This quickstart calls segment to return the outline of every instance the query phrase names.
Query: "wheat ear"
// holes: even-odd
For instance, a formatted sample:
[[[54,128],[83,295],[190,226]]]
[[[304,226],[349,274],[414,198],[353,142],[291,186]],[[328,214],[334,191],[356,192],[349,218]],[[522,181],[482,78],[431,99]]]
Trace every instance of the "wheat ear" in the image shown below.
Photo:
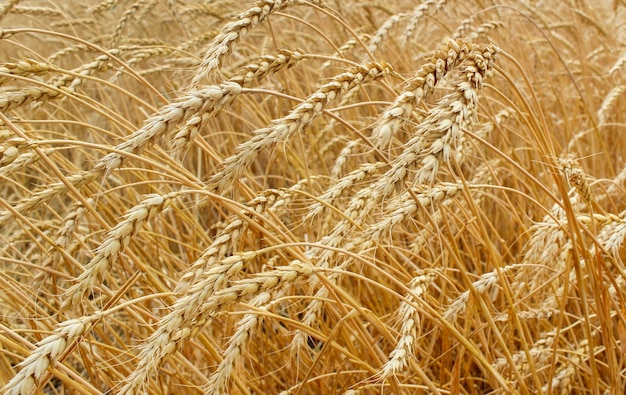
[[[384,380],[404,370],[408,363],[409,358],[413,357],[414,346],[414,342],[418,339],[421,328],[421,317],[419,311],[413,306],[417,301],[422,299],[422,296],[435,278],[435,273],[431,272],[425,272],[418,275],[412,279],[408,286],[411,292],[407,297],[407,301],[402,301],[396,313],[398,320],[401,324],[400,333],[400,337],[396,346],[393,351],[389,354],[389,359],[381,369],[375,376],[377,379]]]
[[[191,83],[192,88],[198,86],[201,80],[220,67],[222,58],[233,51],[237,43],[245,38],[250,31],[265,21],[271,14],[275,13],[295,4],[319,3],[319,1],[293,0],[259,0],[254,7],[237,16],[235,21],[228,24],[222,29],[220,34],[216,37],[202,60],[201,64]]]
[[[80,306],[87,292],[94,287],[96,282],[116,261],[119,256],[127,247],[132,237],[140,231],[144,224],[164,209],[169,202],[179,196],[180,192],[175,192],[165,195],[148,195],[141,203],[129,210],[121,221],[107,233],[107,237],[95,251],[95,255],[87,265],[84,272],[76,279],[76,283],[66,291],[60,309],[64,310],[74,306]]]
[[[229,82],[233,84],[237,84],[242,87],[247,87],[273,73],[275,73],[282,69],[289,69],[302,60],[306,56],[296,51],[291,51],[283,49],[279,51],[276,55],[267,55],[262,57],[255,63],[249,64],[243,67]],[[180,159],[184,154],[199,132],[204,128],[207,123],[216,112],[216,110],[200,112],[187,121],[185,125],[176,134],[170,143],[174,156]]]
[[[33,391],[41,385],[46,376],[47,371],[49,367],[54,368],[56,363],[74,344],[78,339],[90,331],[95,321],[102,317],[99,313],[97,315],[68,320],[58,324],[54,332],[36,344],[34,349],[29,356],[20,363],[21,369],[2,389],[2,393],[8,395],[32,395]]]
[[[477,102],[475,87],[480,87],[483,78],[493,65],[494,47],[490,47],[481,54],[474,53],[469,64],[464,66],[459,79],[453,84],[455,88],[453,92],[445,96],[422,123],[417,126],[414,136],[407,143],[404,150],[394,161],[388,171],[371,185],[360,190],[352,199],[346,213],[349,218],[357,224],[362,223],[363,219],[373,210],[380,201],[388,196],[403,183],[409,175],[409,170],[417,168],[412,181],[418,184],[431,183],[437,174],[440,166],[440,162],[449,162],[462,130],[470,121],[470,117],[476,108]]]
[[[446,39],[438,48],[426,64],[421,67],[410,80],[409,85],[405,91],[397,97],[394,101],[384,112],[372,133],[372,140],[376,147],[381,148],[387,147],[394,135],[409,119],[416,106],[428,95],[432,92],[440,81],[472,52],[480,52],[482,48],[467,41]]]
[[[431,8],[435,11],[439,9],[444,6],[447,0],[425,0],[417,7],[416,7],[410,16],[408,21],[404,32],[402,38],[405,44],[406,44],[412,40],[416,29],[418,24],[431,9]]]
[[[41,76],[50,72],[50,66],[48,63],[38,62],[31,59],[23,60],[16,63],[5,63],[0,66],[0,85],[4,84],[8,80],[10,79],[10,75],[16,75],[24,77],[32,75]]]
[[[223,191],[242,175],[251,163],[257,158],[259,151],[275,146],[285,141],[294,134],[299,132],[309,125],[312,121],[319,117],[327,104],[332,101],[339,95],[355,87],[388,75],[392,72],[391,66],[386,63],[371,62],[367,64],[354,67],[336,77],[330,82],[324,85],[300,104],[295,107],[286,117],[273,121],[271,126],[256,130],[253,137],[237,147],[235,154],[224,160],[221,170],[211,178],[211,187],[219,192]]]
[[[112,152],[104,156],[93,168],[88,171],[68,176],[66,181],[75,187],[79,188],[99,178],[108,174],[122,165],[127,156],[119,151],[135,154],[140,152],[147,146],[163,136],[176,125],[189,119],[199,113],[216,111],[228,104],[233,97],[241,93],[242,89],[238,84],[226,83],[219,86],[209,86],[190,93],[174,102],[163,107],[146,121],[145,125],[130,136],[128,140],[115,147],[117,152]],[[49,184],[35,192],[29,198],[23,199],[14,206],[15,211],[20,213],[37,209],[43,204],[47,203],[67,190],[67,186],[62,182]],[[3,210],[0,214],[0,226],[13,218],[13,212]]]
[[[310,265],[296,260],[289,265],[281,267],[271,271],[257,274],[252,278],[236,281],[230,286],[207,297],[200,283],[196,292],[188,293],[177,300],[172,312],[159,321],[159,327],[150,337],[143,346],[138,356],[139,362],[134,371],[125,381],[125,385],[121,388],[118,394],[123,395],[134,395],[140,393],[141,388],[148,378],[150,373],[158,369],[166,358],[174,353],[183,342],[196,335],[199,330],[206,324],[207,320],[217,312],[246,298],[250,298],[264,292],[273,292],[301,278],[310,277],[314,272],[314,268]],[[241,255],[234,255],[223,260],[223,262],[238,261],[244,261],[256,257],[256,253],[252,252]]]

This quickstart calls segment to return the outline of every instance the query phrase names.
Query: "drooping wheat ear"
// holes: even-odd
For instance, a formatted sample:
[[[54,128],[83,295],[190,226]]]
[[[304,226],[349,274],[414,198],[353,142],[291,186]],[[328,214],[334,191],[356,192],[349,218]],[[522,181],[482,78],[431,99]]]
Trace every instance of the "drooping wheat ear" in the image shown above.
[[[237,16],[235,21],[230,23],[223,27],[221,32],[214,40],[209,49],[206,53],[197,72],[192,81],[191,87],[197,87],[201,80],[209,75],[220,67],[223,57],[232,52],[239,41],[243,40],[250,31],[262,23],[272,14],[282,10],[292,5],[301,4],[319,4],[322,0],[259,0],[254,7]]]
[[[499,270],[495,270],[485,273],[477,280],[472,283],[471,287],[478,295],[488,295],[491,300],[496,300],[498,289],[496,286],[499,280],[499,274],[503,275],[510,271],[519,270],[519,265],[513,264],[504,267]],[[465,311],[472,292],[468,289],[459,295],[449,306],[443,314],[443,318],[449,322],[454,323],[456,322],[457,317]]]
[[[210,181],[211,187],[219,192],[224,191],[226,187],[232,185],[258,156],[259,151],[273,147],[285,141],[292,135],[301,131],[314,120],[321,115],[326,105],[332,101],[338,96],[360,85],[386,76],[393,72],[391,66],[385,62],[371,62],[366,64],[354,67],[336,77],[330,82],[324,85],[300,104],[290,111],[286,117],[273,121],[271,126],[256,130],[253,137],[237,147],[235,154],[224,160],[221,170],[212,177]]]
[[[311,276],[315,270],[313,266],[299,261],[294,261],[288,265],[271,271],[257,274],[251,278],[233,282],[230,286],[209,296],[200,283],[194,285],[194,291],[181,296],[174,305],[172,312],[159,321],[158,329],[152,334],[143,346],[138,356],[139,362],[131,375],[125,380],[125,384],[120,390],[118,394],[123,395],[133,395],[138,394],[151,373],[157,370],[168,356],[172,355],[180,345],[198,333],[215,313],[229,306],[236,304],[245,299],[253,297],[261,293],[273,293],[302,278],[305,279]],[[222,260],[222,264],[229,264],[233,261],[243,261],[255,258],[257,253],[251,252],[240,255],[233,255]]]
[[[435,11],[439,10],[440,8],[444,6],[447,0],[424,0],[419,6],[414,9],[407,23],[405,31],[402,38],[405,45],[409,42],[414,38],[414,34],[418,24],[427,13],[431,11],[431,7]]]
[[[374,241],[383,240],[388,233],[395,225],[400,224],[423,207],[427,209],[433,208],[441,204],[450,199],[465,189],[465,185],[460,182],[458,183],[439,183],[432,187],[414,194],[407,192],[395,198],[393,198],[389,205],[392,209],[382,219],[367,229],[364,233],[364,239]],[[365,252],[365,248],[360,252]],[[417,201],[413,197],[417,197]]]
[[[181,192],[175,192],[165,195],[150,194],[140,203],[128,211],[120,222],[107,233],[107,237],[95,251],[95,255],[87,265],[84,272],[76,279],[76,283],[66,291],[60,309],[64,310],[74,307],[80,306],[86,295],[96,284],[97,280],[116,262],[119,256],[127,247],[132,237],[140,231],[144,224],[165,208],[172,200],[177,198]]]
[[[7,0],[1,5],[0,6],[0,18],[4,17],[7,14],[21,1],[19,0]]]
[[[535,223],[529,230],[531,236],[529,240],[525,245],[525,251],[522,263],[531,263],[537,267],[546,266],[538,270],[533,267],[532,274],[527,270],[520,270],[515,277],[511,287],[518,296],[531,292],[541,287],[545,286],[545,278],[550,274],[559,258],[567,242],[565,233],[560,225],[556,223],[550,216],[545,216],[543,222]]]
[[[376,206],[383,199],[387,197],[403,183],[409,175],[410,170],[417,169],[413,176],[413,183],[419,184],[432,183],[439,170],[441,162],[449,162],[452,156],[461,133],[461,129],[469,124],[477,106],[477,95],[475,89],[481,86],[483,78],[492,67],[495,53],[495,47],[489,46],[481,53],[473,52],[468,59],[457,80],[453,83],[454,91],[442,98],[438,105],[430,113],[426,119],[417,126],[414,135],[405,145],[404,151],[396,158],[387,172],[370,186],[362,189],[353,197],[346,212],[347,216],[358,225]]]
[[[338,49],[338,51],[333,54],[333,57],[341,58],[345,58],[345,55],[361,42],[369,41],[369,35],[364,34],[359,37],[359,40],[353,38],[348,40],[342,45]],[[334,62],[330,60],[326,60],[319,69],[325,69],[331,66]]]
[[[72,73],[63,75],[50,81],[49,84],[57,88],[64,88],[63,91],[72,92],[76,92],[77,88],[82,85],[84,79],[75,75],[77,74],[81,76],[91,76],[99,72],[103,72],[111,68],[111,56],[119,56],[125,51],[118,49],[110,49],[108,54],[104,54],[97,57],[91,62],[82,65],[72,70]]]
[[[429,240],[429,236],[437,234],[436,230],[440,227],[444,218],[440,208],[436,208],[431,215],[431,221],[428,221],[425,228],[419,229],[411,248],[411,251],[418,252],[422,251],[426,246]],[[497,172],[497,167],[500,162],[501,161],[497,158],[488,162],[481,164],[472,178],[467,184],[471,186],[472,185],[485,184],[490,183],[493,174]],[[474,189],[470,187],[470,192],[472,195],[472,200],[476,205],[480,204],[484,194],[480,193],[474,193]],[[458,202],[461,206],[466,205],[465,199]]]
[[[335,179],[339,179],[343,171],[343,168],[347,161],[348,157],[352,155],[355,149],[363,144],[363,142],[359,137],[358,139],[354,139],[347,143],[336,158],[331,171],[331,177]]]
[[[325,192],[319,197],[320,202],[313,203],[309,208],[309,210],[305,218],[305,221],[311,219],[322,212],[325,207],[324,203],[331,206],[335,201],[349,192],[352,187],[353,187],[368,176],[385,166],[385,162],[375,162],[370,164],[364,164],[335,183]]]
[[[385,110],[371,136],[372,141],[377,148],[383,149],[387,147],[398,130],[409,121],[416,106],[428,95],[433,92],[438,83],[450,72],[473,52],[481,53],[484,47],[473,44],[467,41],[446,39],[438,48],[427,63],[412,77],[406,90],[396,98],[392,104]]]
[[[27,59],[14,63],[5,63],[0,66],[0,74],[9,74],[7,75],[0,75],[0,85],[4,84],[8,80],[10,79],[10,75],[27,76],[33,75],[40,76],[44,75],[50,72],[50,66],[48,63],[38,62],[31,59]]]
[[[267,76],[275,73],[283,69],[288,69],[292,67],[308,56],[297,51],[293,51],[285,49],[281,49],[274,55],[263,55],[254,63],[246,65],[236,72],[236,75],[229,80],[244,87],[248,87],[258,82]]]
[[[59,323],[53,333],[37,343],[34,349],[29,356],[20,363],[21,369],[2,389],[0,392],[7,395],[31,395],[35,389],[41,386],[46,376],[49,367],[54,368],[56,363],[65,352],[74,346],[76,341],[90,331],[95,321],[102,317],[100,313],[95,315],[69,320]]]
[[[17,172],[30,167],[30,165],[42,158],[35,152],[27,151],[29,152],[21,153],[11,161],[8,165],[4,165],[0,166],[0,176],[8,177]],[[55,152],[56,152],[56,148],[46,148],[41,150],[46,156],[50,155]]]
[[[241,236],[245,233],[248,225],[247,219],[253,219],[254,213],[261,214],[270,206],[271,206],[282,193],[276,190],[267,190],[246,204],[250,210],[243,210],[237,215],[230,217],[225,228],[219,232],[211,244],[200,256],[180,279],[174,292],[179,296],[189,292],[197,292],[193,285],[201,283],[208,295],[213,293],[225,287],[233,276],[241,270],[243,261],[230,261],[226,264],[218,265],[225,255],[233,250]]]
[[[342,228],[336,227],[331,235],[325,236],[320,243],[330,247],[337,247],[343,244],[343,249],[360,254],[364,254],[379,241],[384,239],[387,232],[395,225],[399,223],[422,207],[430,208],[440,204],[451,198],[464,188],[463,183],[441,183],[434,187],[420,192],[416,195],[419,202],[415,201],[412,195],[408,192],[392,205],[391,212],[380,221],[349,242],[345,242],[341,232],[347,228],[347,224]],[[314,326],[324,305],[321,301],[327,298],[330,290],[324,286],[318,289],[312,302],[308,305],[301,323],[306,326]],[[330,250],[318,251],[317,249],[313,249],[306,254],[312,257],[318,254],[318,266],[322,268],[328,268],[335,254]],[[298,330],[294,336],[291,345],[292,352],[297,353],[306,342],[306,333]],[[352,262],[352,258],[344,257],[335,269],[346,270]],[[327,280],[333,282],[339,276],[332,274],[327,276]],[[313,287],[317,285],[314,277],[312,283]]]
[[[42,258],[40,265],[44,268],[49,268],[56,269],[63,259],[63,254],[59,251],[68,249],[71,241],[73,240],[73,235],[84,215],[86,210],[81,201],[76,201],[73,207],[63,220],[62,225],[56,233],[56,237],[54,241],[54,246],[51,246]],[[35,275],[33,289],[38,290],[49,277],[45,270],[39,270]],[[87,199],[87,202],[93,206],[93,199]]]
[[[529,349],[529,354],[532,359],[532,363],[537,366],[545,366],[549,364],[553,349],[553,345],[555,340],[556,334],[554,331],[549,331],[541,333],[541,334],[538,340],[534,342],[533,346]],[[529,369],[528,355],[522,350],[512,354],[512,360],[515,366],[511,367],[523,373],[528,373]],[[493,365],[499,372],[503,372],[510,366],[506,358],[498,358]]]
[[[238,322],[237,327],[232,337],[230,338],[228,346],[223,354],[223,359],[209,379],[209,384],[204,391],[205,395],[218,394],[225,394],[229,393],[228,385],[237,364],[241,359],[241,355],[255,331],[259,326],[263,319],[263,315],[256,313],[248,313]],[[254,307],[262,313],[268,311],[272,304],[271,299],[272,295],[268,292],[263,292],[252,299],[248,304]],[[276,295],[273,299],[279,299],[281,295]]]
[[[603,126],[607,121],[613,112],[613,106],[617,103],[619,98],[626,92],[626,85],[619,85],[612,88],[603,101],[597,113],[598,121],[598,126]]]
[[[39,17],[59,17],[63,16],[63,12],[60,10],[55,8],[47,7],[18,6],[13,7],[12,13],[17,14],[27,15]]]
[[[64,94],[62,91],[44,87],[34,86],[32,87],[25,87],[19,90],[4,92],[0,93],[0,111],[7,112],[14,109],[19,108],[27,104],[37,102],[42,102],[48,100],[54,99],[60,96],[63,98]]]
[[[375,54],[383,41],[388,35],[390,30],[395,26],[399,24],[402,20],[408,16],[408,15],[404,13],[400,13],[392,16],[386,21],[381,26],[374,34],[369,41],[368,46],[368,50],[373,54]]]
[[[613,74],[615,73],[622,68],[623,65],[626,64],[626,51],[615,63],[611,68],[609,71],[609,74]]]
[[[117,72],[111,79],[111,81],[116,82],[124,73],[124,69],[131,69],[138,63],[152,57],[172,55],[172,59],[175,54],[175,49],[167,46],[152,46],[148,47],[144,46],[122,46],[118,48],[124,51],[132,53],[132,57],[125,61],[125,67]]]
[[[118,4],[119,0],[103,0],[103,1],[92,7],[88,9],[89,12],[95,14],[101,13],[107,11],[108,11],[114,7]]]
[[[164,106],[146,121],[143,127],[132,134],[128,140],[116,146],[115,150],[135,154],[140,153],[144,148],[162,137],[180,123],[188,120],[199,113],[217,111],[230,102],[234,96],[239,95],[243,90],[238,84],[230,83],[225,83],[219,86],[208,86],[204,88],[187,94],[173,103]],[[118,152],[111,152],[103,157],[93,168],[87,171],[68,176],[67,181],[75,187],[79,188],[101,177],[109,174],[114,170],[121,167],[127,156]],[[20,213],[37,209],[42,205],[49,202],[56,197],[67,191],[67,186],[62,182],[47,185],[34,192],[31,197],[22,200],[14,206],[15,210]],[[0,226],[13,217],[13,212],[3,210],[0,214]]]
[[[593,197],[586,175],[578,162],[574,157],[570,155],[566,158],[559,158],[558,161],[561,171],[565,176],[570,186],[574,188],[585,203],[590,204],[592,203]]]
[[[608,252],[619,262],[621,261],[620,252],[624,239],[626,236],[626,210],[617,216],[620,220],[612,223],[602,228],[598,234],[597,239]]]
[[[489,21],[491,22],[486,22],[475,28],[472,28],[471,32],[465,36],[465,39],[472,41],[479,39],[481,37],[485,37],[491,31],[501,27],[504,25],[498,21]]]
[[[563,362],[558,368],[551,380],[551,384],[545,384],[542,388],[543,393],[556,393],[564,395],[572,393],[572,386],[578,372],[580,372],[583,368],[583,364],[589,355],[589,342],[587,338],[578,343],[577,349],[568,352],[569,357],[563,358]],[[596,351],[605,346],[596,346],[594,351]],[[609,393],[608,389],[605,393]]]
[[[117,46],[123,30],[128,20],[132,15],[136,13],[138,9],[147,3],[147,0],[140,0],[135,2],[125,11],[123,15],[118,22],[115,28],[111,44],[112,48],[113,47]]]
[[[419,311],[413,305],[423,298],[422,296],[435,278],[435,273],[431,271],[425,271],[412,279],[408,285],[411,292],[406,296],[407,300],[402,302],[396,313],[397,319],[400,324],[400,336],[397,344],[393,351],[389,354],[389,359],[375,376],[378,380],[385,380],[390,377],[402,372],[409,363],[409,358],[413,357],[414,347],[414,343],[419,338],[421,330],[421,316]]]
[[[83,79],[75,75],[92,75],[97,71],[106,71],[110,66],[110,55],[101,55],[91,62],[74,69],[70,73],[54,78],[47,82],[47,86],[36,86],[26,87],[21,89],[4,92],[0,94],[0,111],[7,111],[18,108],[31,103],[40,103],[45,101],[64,97],[76,91],[76,88],[82,84]],[[120,54],[120,50],[110,50],[110,54],[116,56]]]
[[[229,14],[228,10],[223,8],[225,2],[214,2],[216,3],[202,4],[189,4],[182,7],[179,14],[186,16],[190,18],[199,18],[203,16],[209,16],[218,20],[218,21],[222,21],[229,18]]]
[[[241,85],[241,87],[247,87],[271,74],[283,69],[291,68],[306,56],[296,51],[280,50],[277,55],[268,55],[261,57],[257,63],[246,65],[235,76],[230,79],[229,83]],[[180,159],[184,154],[192,143],[199,132],[205,127],[207,123],[216,112],[215,110],[200,113],[187,121],[187,123],[176,134],[170,143],[174,156]],[[221,107],[225,106],[226,102],[222,100]]]

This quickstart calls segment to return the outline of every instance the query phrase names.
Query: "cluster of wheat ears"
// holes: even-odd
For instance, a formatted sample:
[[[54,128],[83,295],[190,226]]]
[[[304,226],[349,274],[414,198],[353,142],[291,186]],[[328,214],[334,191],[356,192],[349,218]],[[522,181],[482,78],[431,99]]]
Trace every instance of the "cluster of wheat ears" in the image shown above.
[[[562,394],[569,393],[622,394],[626,381],[626,273],[623,242],[626,236],[626,1],[559,0],[389,1],[280,0],[236,1],[147,0],[66,1],[5,0],[0,2],[0,388],[1,394],[376,394]]]

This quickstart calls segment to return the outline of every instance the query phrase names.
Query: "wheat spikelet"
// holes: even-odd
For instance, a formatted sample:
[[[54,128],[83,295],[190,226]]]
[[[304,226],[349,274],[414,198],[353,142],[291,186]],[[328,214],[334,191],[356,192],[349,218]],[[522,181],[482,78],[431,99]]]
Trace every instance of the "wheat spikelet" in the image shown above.
[[[614,105],[623,93],[626,92],[626,85],[619,85],[612,88],[611,90],[604,99],[597,113],[599,127],[600,126],[604,125],[607,121],[611,114],[612,109]]]
[[[49,63],[39,62],[31,59],[27,59],[14,63],[5,63],[0,66],[0,73],[5,74],[22,76],[24,77],[32,75],[41,76],[51,72]],[[8,76],[0,75],[0,86],[11,78]]]

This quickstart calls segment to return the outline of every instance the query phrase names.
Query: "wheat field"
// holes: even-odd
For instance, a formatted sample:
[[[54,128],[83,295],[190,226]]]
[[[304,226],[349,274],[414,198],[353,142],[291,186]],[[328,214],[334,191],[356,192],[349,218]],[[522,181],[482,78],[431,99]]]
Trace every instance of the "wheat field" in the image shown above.
[[[626,1],[554,0],[395,1],[275,0],[242,1],[142,0],[69,1],[3,0],[0,9],[0,394],[257,394],[623,394],[626,383],[626,277],[624,240],[626,235]]]

